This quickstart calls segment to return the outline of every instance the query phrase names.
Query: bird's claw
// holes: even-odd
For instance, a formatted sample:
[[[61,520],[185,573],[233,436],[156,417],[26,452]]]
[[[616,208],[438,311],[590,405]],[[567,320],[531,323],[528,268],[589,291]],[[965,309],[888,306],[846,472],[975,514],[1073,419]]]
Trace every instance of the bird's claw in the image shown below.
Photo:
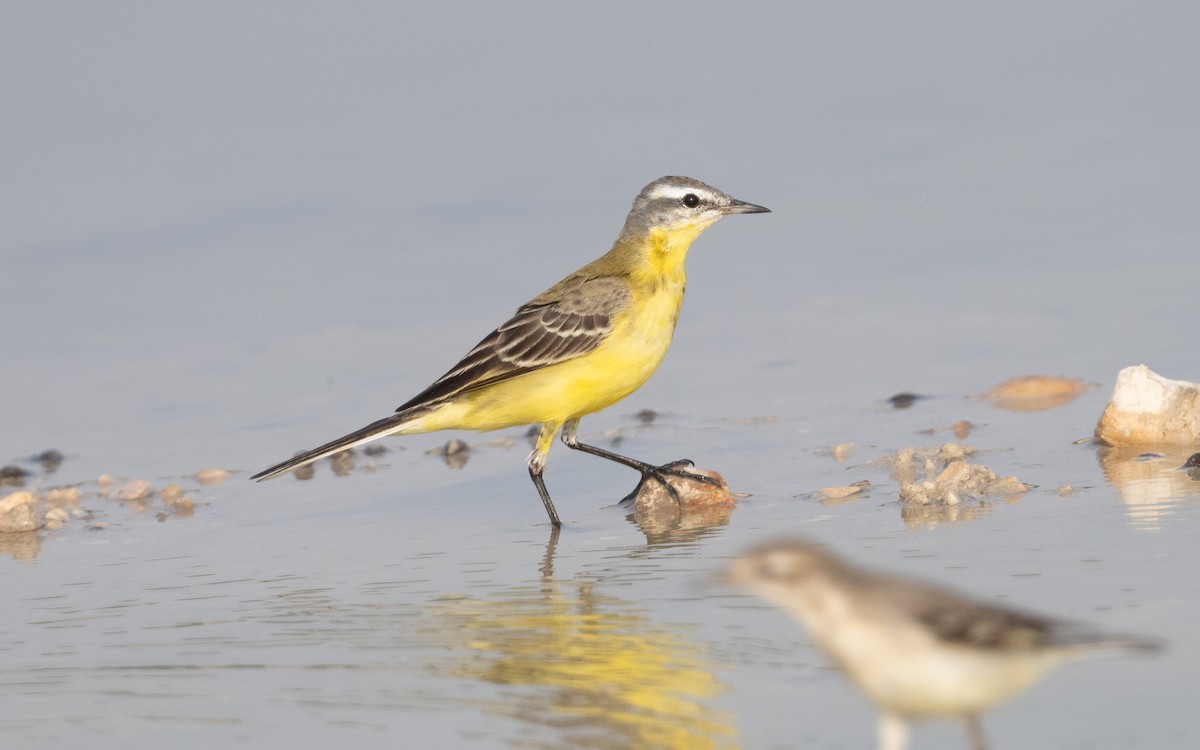
[[[713,486],[720,486],[720,482],[712,477],[703,474],[687,471],[685,467],[695,467],[694,461],[687,459],[681,459],[658,466],[647,466],[642,472],[642,476],[636,487],[618,503],[622,506],[628,506],[633,504],[648,480],[656,481],[665,489],[677,505],[681,505],[682,501],[677,488],[669,481],[668,476],[678,477]]]

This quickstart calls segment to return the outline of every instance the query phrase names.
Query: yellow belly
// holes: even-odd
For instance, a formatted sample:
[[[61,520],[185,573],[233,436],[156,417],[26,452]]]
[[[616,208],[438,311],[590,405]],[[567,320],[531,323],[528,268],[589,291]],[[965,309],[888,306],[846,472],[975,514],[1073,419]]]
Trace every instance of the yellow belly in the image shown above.
[[[535,423],[559,423],[601,410],[626,397],[647,381],[660,364],[670,344],[683,297],[683,286],[681,282],[660,284],[657,288],[635,292],[629,309],[613,321],[613,332],[595,350],[575,359],[534,371],[481,390],[460,396],[402,429],[402,434],[448,429],[490,430]]]

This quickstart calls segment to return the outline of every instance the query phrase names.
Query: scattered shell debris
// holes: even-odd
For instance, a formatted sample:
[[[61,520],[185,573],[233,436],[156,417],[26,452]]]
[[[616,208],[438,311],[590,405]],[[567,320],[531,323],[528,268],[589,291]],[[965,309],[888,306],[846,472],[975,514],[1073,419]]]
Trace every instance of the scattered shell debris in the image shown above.
[[[948,431],[953,433],[956,439],[961,440],[967,439],[971,433],[978,425],[964,419],[965,420],[959,420],[952,425],[929,428],[921,431],[920,434],[933,435],[940,432],[944,432]]]
[[[1013,411],[1032,412],[1049,410],[1069,403],[1085,391],[1098,386],[1083,379],[1041,375],[1012,377],[975,397],[988,400],[997,408]]]
[[[1166,378],[1152,371],[1145,364],[1123,368],[1118,374],[1113,393],[1094,431],[1094,438],[1105,445],[1116,446],[1194,445],[1200,443],[1200,384]]]
[[[50,529],[57,529],[62,527],[69,520],[70,516],[67,511],[60,507],[55,507],[46,511],[44,518],[44,527]]]
[[[164,505],[171,507],[176,511],[177,515],[184,516],[190,516],[194,511],[195,501],[184,494],[182,488],[177,484],[172,484],[163,488],[159,495]]]
[[[962,460],[976,452],[972,446],[953,443],[946,443],[937,448],[920,448],[913,446],[906,447],[891,455],[885,456],[872,462],[874,464],[884,464],[890,467],[892,478],[899,483],[913,482],[920,476],[930,476],[944,469],[947,464],[956,460]]]
[[[208,468],[197,471],[193,476],[196,481],[203,485],[210,485],[219,484],[225,481],[230,476],[230,472],[226,470],[217,468]]]
[[[841,462],[846,460],[852,456],[855,450],[856,446],[853,442],[844,442],[828,447],[816,449],[814,452],[819,455],[826,455],[831,457],[836,461]]]
[[[990,496],[1020,496],[1033,486],[1020,482],[1015,476],[1001,477],[983,464],[969,464],[965,461],[952,461],[935,477],[924,481],[907,483],[900,487],[900,497],[905,503],[958,505],[963,499],[982,500]]]
[[[970,446],[948,443],[936,449],[906,448],[883,460],[892,464],[892,475],[900,485],[900,498],[905,505],[933,505],[956,506],[964,500],[983,500],[989,497],[1001,497],[1008,501],[1016,500],[1034,486],[1020,482],[1015,476],[1001,477],[985,465],[968,463],[966,458],[975,452]]]
[[[331,469],[336,476],[346,476],[355,468],[355,453],[351,448],[337,453],[330,457],[330,463]]]
[[[426,451],[426,455],[441,456],[448,467],[458,469],[466,465],[473,447],[459,438],[453,438],[443,445]]]
[[[71,487],[53,488],[47,489],[45,493],[45,499],[48,504],[59,507],[74,506],[78,506],[82,493],[78,486],[69,486]]]
[[[26,472],[25,478],[29,488],[11,492],[0,498],[0,554],[19,560],[32,560],[39,554],[45,533],[70,527],[74,523],[82,522],[89,530],[104,530],[111,522],[97,519],[117,507],[139,514],[152,510],[158,520],[192,515],[197,502],[187,495],[179,484],[170,484],[158,491],[152,482],[141,479],[118,479],[104,473],[95,479],[63,486],[44,486],[46,476],[59,468],[60,461],[45,461],[46,453],[30,458],[44,467],[44,473]],[[230,475],[229,471],[218,469],[204,469],[180,479],[191,480],[202,486],[201,477],[216,478]]]
[[[139,479],[129,481],[114,492],[113,491],[112,498],[123,501],[139,501],[149,497],[153,490],[152,486],[148,481]]]
[[[871,489],[871,484],[869,480],[860,480],[849,485],[823,488],[807,494],[807,497],[828,506],[860,499],[864,493]]]

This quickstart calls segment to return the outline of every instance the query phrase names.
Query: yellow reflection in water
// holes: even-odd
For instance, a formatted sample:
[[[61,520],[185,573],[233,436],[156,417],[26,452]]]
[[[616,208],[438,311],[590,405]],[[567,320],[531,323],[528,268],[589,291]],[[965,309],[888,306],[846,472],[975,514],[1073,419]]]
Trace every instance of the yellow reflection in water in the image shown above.
[[[437,602],[432,613],[441,638],[464,657],[433,666],[440,671],[493,684],[542,688],[534,691],[512,691],[502,701],[486,702],[487,709],[556,730],[561,734],[547,747],[737,748],[736,735],[730,714],[712,709],[702,702],[724,691],[701,644],[647,618],[623,600],[598,594],[591,583],[556,580],[550,572],[549,556],[541,584],[517,589],[485,599],[462,598]],[[537,745],[524,736],[521,745]]]

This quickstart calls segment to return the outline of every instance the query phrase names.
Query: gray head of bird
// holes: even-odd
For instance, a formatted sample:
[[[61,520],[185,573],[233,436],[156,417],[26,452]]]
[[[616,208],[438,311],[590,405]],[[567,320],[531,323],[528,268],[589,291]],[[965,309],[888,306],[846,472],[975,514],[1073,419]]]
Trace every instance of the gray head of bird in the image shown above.
[[[647,233],[655,229],[669,231],[688,229],[703,229],[727,215],[770,212],[768,208],[736,199],[713,187],[693,178],[678,176],[668,176],[657,179],[646,186],[635,199],[622,233],[626,236]]]
[[[802,586],[813,577],[824,574],[841,565],[835,556],[822,546],[802,539],[789,539],[764,544],[750,550],[730,565],[725,574],[728,582],[757,589],[770,588],[786,588]]]

